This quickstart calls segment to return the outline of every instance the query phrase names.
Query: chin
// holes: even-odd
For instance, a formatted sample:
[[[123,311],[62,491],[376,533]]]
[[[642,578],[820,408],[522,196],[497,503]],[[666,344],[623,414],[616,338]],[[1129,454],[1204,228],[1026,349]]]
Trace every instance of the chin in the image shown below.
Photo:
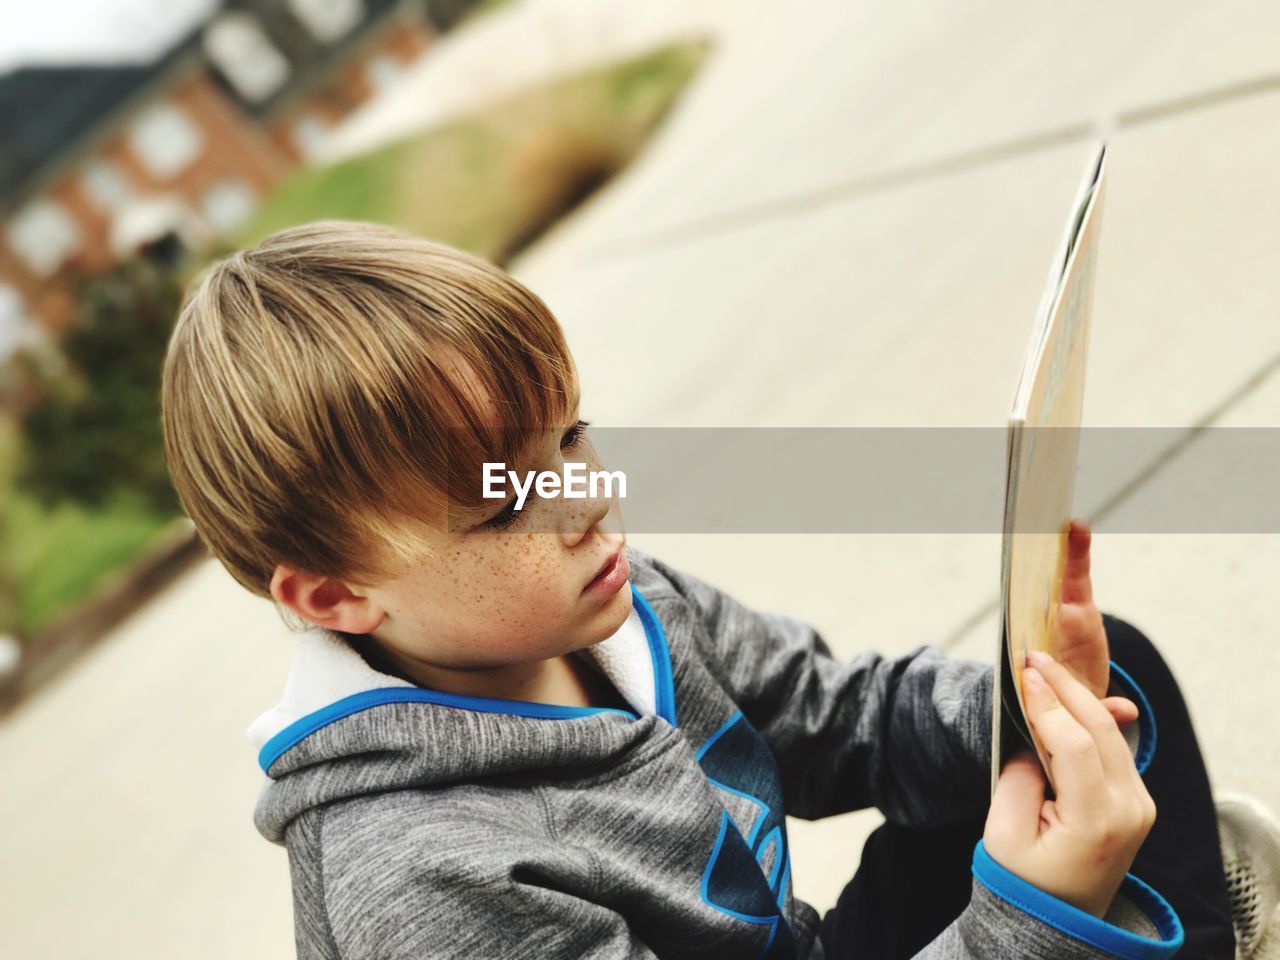
[[[623,624],[629,616],[634,605],[634,599],[631,592],[631,585],[628,580],[609,601],[603,610],[609,612],[614,623],[610,634]]]
[[[593,645],[607,639],[615,633],[629,617],[634,603],[628,581],[607,602],[595,615],[593,619],[600,627],[595,637],[577,649]]]

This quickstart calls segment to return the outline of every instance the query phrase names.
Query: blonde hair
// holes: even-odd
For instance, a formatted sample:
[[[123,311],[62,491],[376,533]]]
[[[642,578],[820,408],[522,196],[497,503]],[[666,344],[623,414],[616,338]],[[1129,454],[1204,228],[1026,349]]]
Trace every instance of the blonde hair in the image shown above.
[[[487,461],[516,462],[544,430],[560,429],[577,404],[577,374],[559,324],[543,301],[496,266],[450,247],[385,226],[329,219],[289,228],[208,267],[189,288],[170,339],[164,365],[161,402],[165,454],[176,493],[205,544],[238,582],[256,595],[270,598],[270,580],[279,562],[323,576],[370,582],[384,578],[416,548],[413,523],[453,507],[476,510],[481,504],[480,465]]]

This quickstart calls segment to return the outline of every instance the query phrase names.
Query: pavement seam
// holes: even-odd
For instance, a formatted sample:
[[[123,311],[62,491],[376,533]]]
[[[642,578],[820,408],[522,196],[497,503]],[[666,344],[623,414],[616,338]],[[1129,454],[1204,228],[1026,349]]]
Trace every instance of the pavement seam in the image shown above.
[[[801,215],[830,206],[948,176],[1097,136],[1104,126],[1112,132],[1131,129],[1221,105],[1280,91],[1280,73],[1256,78],[1121,111],[1094,121],[1082,121],[887,171],[863,175],[715,213],[690,221],[600,246],[586,261],[609,261],[669,248],[681,244]]]
[[[1091,524],[1103,519],[1126,501],[1180,453],[1197,440],[1203,433],[1280,371],[1280,354],[1276,354],[1264,363],[1239,386],[1189,426],[1182,437],[1159,454],[1145,467],[1110,496],[1090,516]],[[942,649],[949,650],[960,644],[969,632],[991,614],[998,611],[1000,601],[998,596],[990,599],[968,617],[938,644]]]

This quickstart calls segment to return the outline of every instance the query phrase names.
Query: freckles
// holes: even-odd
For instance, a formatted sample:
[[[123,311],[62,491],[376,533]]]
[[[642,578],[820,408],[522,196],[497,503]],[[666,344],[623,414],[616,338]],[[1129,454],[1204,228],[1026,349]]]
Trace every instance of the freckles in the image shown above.
[[[462,562],[463,552],[461,548],[454,546],[447,551],[447,560],[444,552],[440,556],[440,560],[445,562],[436,564],[432,574],[446,578],[456,596],[463,581],[460,571],[464,568]]]
[[[539,534],[529,533],[525,553],[535,554],[531,570],[538,581],[551,581],[554,577],[557,561],[556,556],[557,552],[555,538],[553,534]]]

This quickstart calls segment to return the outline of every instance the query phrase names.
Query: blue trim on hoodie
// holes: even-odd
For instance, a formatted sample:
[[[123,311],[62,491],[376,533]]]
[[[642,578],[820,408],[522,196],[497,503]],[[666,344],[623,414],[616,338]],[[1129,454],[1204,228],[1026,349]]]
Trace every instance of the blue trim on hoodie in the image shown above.
[[[695,754],[695,760],[701,761],[703,757],[721,736],[738,722],[743,716],[741,709],[732,715],[727,721],[708,738]]]
[[[1184,944],[1184,931],[1176,912],[1155,890],[1132,874],[1126,874],[1119,890],[1153,922],[1159,934],[1159,941],[1143,937],[1098,918],[1032,885],[1000,865],[986,852],[984,842],[980,839],[975,848],[972,869],[975,878],[994,894],[1063,933],[1124,960],[1163,960],[1174,955]]]
[[[265,743],[259,754],[259,766],[266,773],[274,762],[308,736],[325,726],[358,712],[384,704],[420,702],[486,713],[496,713],[542,719],[572,719],[599,714],[618,714],[634,720],[639,718],[635,712],[611,708],[579,707],[449,693],[420,687],[384,687],[359,692],[336,701],[293,722]],[[649,645],[654,671],[656,712],[672,725],[676,725],[675,702],[670,655],[664,629],[650,605],[632,584],[632,595]]]
[[[708,776],[708,782],[718,788],[742,798],[752,803],[758,811],[755,817],[749,834],[745,836],[748,846],[753,847],[760,830],[768,818],[770,808],[765,802],[754,796],[729,786],[715,779]]]
[[[781,829],[781,824],[773,828],[760,843],[759,848],[755,856],[758,863],[763,867],[763,857],[770,848],[770,843],[774,843],[774,860],[767,878],[769,886],[773,889],[784,861],[783,850],[784,846]],[[749,845],[754,844],[754,832],[752,837],[748,838]]]
[[[370,708],[391,703],[421,702],[487,713],[510,714],[542,719],[570,719],[603,713],[613,713],[637,719],[634,713],[613,708],[587,708],[454,694],[417,687],[383,687],[364,691],[342,698],[292,723],[265,743],[259,755],[259,764],[265,773],[278,758],[311,734],[333,722]]]
[[[711,899],[709,888],[713,870],[732,824],[732,820],[728,812],[724,811],[721,816],[720,824],[717,836],[712,852],[702,876],[700,891],[702,901],[713,909],[730,916],[752,924],[769,927],[769,935],[759,957],[763,959],[774,945],[782,919],[781,913],[764,916],[749,914],[718,903]]]
[[[1135,756],[1135,764],[1140,775],[1144,774],[1149,767],[1154,757],[1157,740],[1157,727],[1154,712],[1145,694],[1131,676],[1112,660],[1110,666],[1113,679],[1124,695],[1135,702],[1139,709],[1138,725],[1139,731],[1138,745]]]
[[[658,714],[674,727],[677,723],[673,676],[668,643],[661,623],[648,602],[633,584],[632,593],[634,604],[644,628],[650,647],[654,670],[656,694],[656,709]]]

